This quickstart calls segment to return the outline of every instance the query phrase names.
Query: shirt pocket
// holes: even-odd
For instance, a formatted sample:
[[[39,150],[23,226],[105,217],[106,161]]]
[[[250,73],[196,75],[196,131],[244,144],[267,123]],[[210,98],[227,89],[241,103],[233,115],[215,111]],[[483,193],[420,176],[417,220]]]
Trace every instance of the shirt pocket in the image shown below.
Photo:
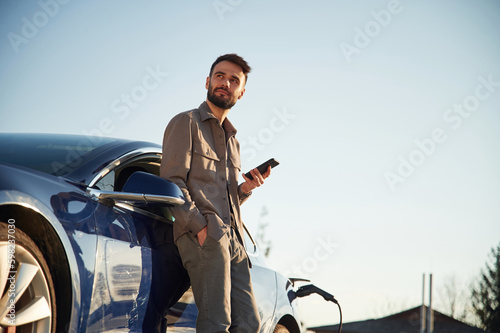
[[[237,169],[238,172],[241,171],[241,160],[239,155],[233,154],[230,157],[230,163],[233,168]]]
[[[193,156],[191,168],[190,172],[190,176],[202,181],[207,182],[211,182],[215,181],[217,169],[216,165],[220,160],[215,151],[205,142],[195,141],[193,144]]]
[[[230,183],[233,184],[238,184],[239,174],[241,170],[241,161],[240,156],[238,150],[236,146],[230,146],[229,156],[227,164]]]
[[[235,171],[237,175],[241,169],[241,160],[239,150],[239,144],[235,137],[233,137],[229,139],[228,146],[228,160],[227,165],[229,169]]]
[[[199,141],[193,143],[193,151],[199,155],[212,160],[216,161],[220,161],[220,160],[216,153],[208,144],[204,142]]]

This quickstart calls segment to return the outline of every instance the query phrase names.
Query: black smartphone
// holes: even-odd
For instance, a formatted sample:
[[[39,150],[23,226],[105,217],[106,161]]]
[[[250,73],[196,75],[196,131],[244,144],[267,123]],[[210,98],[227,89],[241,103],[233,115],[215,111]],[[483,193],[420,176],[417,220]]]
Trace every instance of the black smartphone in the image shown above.
[[[278,165],[279,165],[279,162],[273,158],[272,158],[258,166],[257,168],[261,174],[265,173],[267,170],[269,165],[271,168],[273,168]],[[248,172],[244,175],[248,178],[252,180],[253,178],[253,177],[250,172]]]

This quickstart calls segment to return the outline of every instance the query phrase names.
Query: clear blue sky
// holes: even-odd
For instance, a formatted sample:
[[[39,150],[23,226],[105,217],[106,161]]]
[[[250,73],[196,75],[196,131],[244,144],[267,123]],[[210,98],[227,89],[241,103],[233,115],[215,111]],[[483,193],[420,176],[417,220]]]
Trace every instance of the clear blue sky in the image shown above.
[[[500,33],[500,4],[495,1],[262,1],[252,0],[188,1],[27,1],[3,0],[0,5],[1,132],[89,133],[161,143],[164,128],[174,114],[198,106],[205,98],[205,78],[215,57],[232,51],[244,56],[253,68],[245,95],[228,115],[238,129],[244,171],[273,156],[281,162],[270,178],[244,206],[245,222],[253,228],[267,220],[266,238],[273,240],[269,263],[283,273],[312,279],[316,284],[334,294],[342,304],[345,322],[385,314],[383,309],[415,306],[420,303],[422,273],[433,273],[436,296],[449,276],[455,276],[463,287],[477,275],[491,248],[500,242]],[[338,322],[337,308],[314,297],[303,303],[303,319],[309,326]],[[260,217],[264,206],[269,214]]]

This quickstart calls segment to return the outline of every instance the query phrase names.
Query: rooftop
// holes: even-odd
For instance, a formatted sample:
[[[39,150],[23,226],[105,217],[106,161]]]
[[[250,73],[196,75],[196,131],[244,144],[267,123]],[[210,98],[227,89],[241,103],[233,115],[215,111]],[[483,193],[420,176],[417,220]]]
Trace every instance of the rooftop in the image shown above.
[[[410,333],[420,333],[420,321],[421,305],[414,308],[382,318],[346,323],[342,324],[342,333],[399,333],[403,332]],[[485,333],[485,331],[469,325],[434,310],[434,333]],[[330,332],[337,332],[339,324],[307,328],[317,333]],[[427,311],[427,306],[424,310]]]

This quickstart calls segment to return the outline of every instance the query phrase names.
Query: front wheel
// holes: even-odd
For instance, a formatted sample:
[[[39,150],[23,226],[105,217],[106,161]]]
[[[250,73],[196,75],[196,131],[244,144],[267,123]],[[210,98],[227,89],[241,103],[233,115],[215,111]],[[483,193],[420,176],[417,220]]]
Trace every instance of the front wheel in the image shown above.
[[[52,277],[42,253],[30,237],[22,231],[16,228],[15,223],[8,223],[0,222],[0,332],[7,332],[9,327],[15,327],[14,332],[19,333],[30,332],[55,332],[56,312],[55,292]]]

